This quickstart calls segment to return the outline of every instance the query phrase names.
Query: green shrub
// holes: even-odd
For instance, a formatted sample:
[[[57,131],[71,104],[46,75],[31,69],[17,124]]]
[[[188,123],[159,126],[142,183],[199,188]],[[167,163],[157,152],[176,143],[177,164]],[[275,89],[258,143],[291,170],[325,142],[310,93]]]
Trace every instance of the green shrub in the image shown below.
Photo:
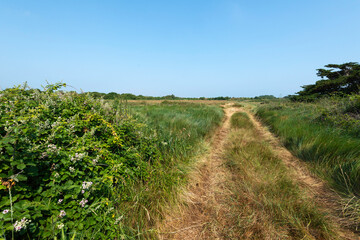
[[[0,91],[0,198],[0,235],[7,238],[54,239],[62,234],[81,239],[117,238],[127,230],[119,221],[124,217],[119,207],[122,202],[130,201],[130,194],[134,185],[145,184],[151,177],[151,169],[156,167],[161,159],[161,153],[155,148],[157,139],[144,137],[140,125],[126,114],[120,114],[120,111],[96,101],[84,94],[70,93],[58,91],[64,84],[49,85],[42,91],[17,87]]]

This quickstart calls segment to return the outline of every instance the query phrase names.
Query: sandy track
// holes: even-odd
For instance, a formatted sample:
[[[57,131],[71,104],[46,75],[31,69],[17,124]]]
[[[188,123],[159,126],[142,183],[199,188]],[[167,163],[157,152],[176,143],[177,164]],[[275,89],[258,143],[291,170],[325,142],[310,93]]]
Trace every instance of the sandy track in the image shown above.
[[[246,112],[261,136],[271,144],[274,153],[282,160],[289,169],[289,173],[295,181],[299,183],[305,190],[320,206],[322,211],[326,212],[332,222],[337,226],[345,225],[346,221],[338,216],[338,211],[341,207],[339,203],[340,197],[333,192],[324,182],[310,173],[306,165],[291,154],[287,149],[283,147],[279,140],[271,133],[256,119],[252,113],[242,108],[237,108],[231,107],[231,103],[224,106],[225,115],[225,119],[222,125],[212,137],[210,152],[197,162],[194,172],[191,173],[189,183],[186,189],[182,193],[182,200],[183,204],[174,208],[167,213],[164,220],[158,228],[160,239],[179,239],[183,240],[204,239],[223,239],[222,233],[227,223],[226,216],[229,211],[229,207],[226,203],[226,199],[232,194],[228,188],[231,174],[228,169],[224,166],[225,161],[222,157],[225,142],[230,131],[230,118],[236,112]],[[360,239],[356,234],[345,228],[338,227],[337,231],[342,239]]]
[[[225,119],[222,125],[217,131],[212,139],[210,153],[203,157],[198,163],[194,172],[190,176],[190,182],[182,197],[184,204],[175,211],[166,216],[164,221],[160,228],[159,239],[180,239],[184,240],[203,239],[221,239],[221,232],[226,220],[224,216],[228,210],[225,204],[226,197],[230,193],[224,184],[230,174],[224,165],[224,161],[222,157],[223,146],[230,129],[230,117],[239,109],[231,107],[228,103],[224,108],[225,114]]]
[[[281,144],[280,140],[276,137],[265,127],[261,123],[252,113],[242,108],[241,110],[247,114],[257,130],[262,137],[271,144],[272,150],[276,156],[283,160],[283,161],[290,171],[289,172],[294,180],[307,192],[310,197],[316,201],[318,206],[320,206],[322,211],[326,213],[335,226],[339,226],[337,230],[342,239],[360,239],[359,235],[356,234],[347,228],[349,227],[348,221],[344,218],[340,217],[342,207],[340,203],[341,199],[326,183],[311,173],[305,163],[297,158]]]

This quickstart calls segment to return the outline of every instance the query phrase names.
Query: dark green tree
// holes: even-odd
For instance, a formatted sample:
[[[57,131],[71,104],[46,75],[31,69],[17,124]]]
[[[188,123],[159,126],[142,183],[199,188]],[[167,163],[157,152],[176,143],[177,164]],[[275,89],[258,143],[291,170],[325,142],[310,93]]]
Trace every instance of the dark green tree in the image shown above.
[[[297,93],[299,94],[291,98],[294,100],[298,100],[302,101],[307,100],[314,100],[320,98],[324,96],[335,95],[342,96],[347,94],[358,93],[360,89],[360,65],[355,62],[348,62],[350,63],[338,64],[329,64],[325,66],[328,69],[317,69],[317,75],[322,79],[313,84],[302,86],[303,90]]]

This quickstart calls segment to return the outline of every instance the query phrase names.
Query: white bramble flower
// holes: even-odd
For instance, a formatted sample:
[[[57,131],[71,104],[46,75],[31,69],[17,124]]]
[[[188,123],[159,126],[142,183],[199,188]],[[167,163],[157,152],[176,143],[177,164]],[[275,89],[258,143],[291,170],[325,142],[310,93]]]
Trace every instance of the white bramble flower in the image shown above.
[[[80,203],[81,206],[84,207],[85,207],[85,204],[89,201],[86,199],[82,199],[82,201]]]
[[[93,183],[94,182],[88,182],[84,181],[82,184],[82,189],[84,189],[85,190],[90,188]]]
[[[8,213],[10,211],[7,209],[3,210],[2,212],[4,215]]]
[[[59,216],[61,218],[65,216],[66,216],[66,212],[63,210],[61,210]]]
[[[84,153],[75,153],[75,154],[72,158],[71,156],[71,161],[75,162],[80,160],[83,159],[86,154]]]
[[[20,231],[21,229],[25,229],[27,225],[32,221],[30,220],[29,220],[24,217],[24,218],[21,219],[21,221],[16,221],[14,225],[13,225],[16,231]]]
[[[64,224],[63,223],[59,223],[57,226],[58,229],[62,229],[64,226]]]
[[[60,150],[55,146],[57,145],[51,144],[50,144],[46,147],[48,147],[48,151],[51,152],[57,152]]]
[[[59,199],[58,202],[58,203],[62,203],[63,201],[63,199]]]

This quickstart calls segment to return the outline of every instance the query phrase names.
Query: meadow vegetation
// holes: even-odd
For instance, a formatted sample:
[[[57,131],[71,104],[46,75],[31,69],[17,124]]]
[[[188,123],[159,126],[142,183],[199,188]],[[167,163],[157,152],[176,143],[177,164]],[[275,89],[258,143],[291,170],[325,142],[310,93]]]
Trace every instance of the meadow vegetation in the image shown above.
[[[118,101],[96,100],[87,94],[78,94],[74,92],[64,92],[59,89],[66,84],[47,85],[43,91],[20,86],[0,91],[0,182],[0,238],[9,239],[116,239],[140,239],[152,236],[152,225],[161,215],[161,205],[172,199],[176,193],[177,186],[186,180],[186,165],[201,147],[201,143],[221,121],[223,113],[219,107],[193,104],[183,105],[166,104],[154,106],[135,107],[127,106]]]
[[[257,114],[282,141],[284,145],[298,157],[307,162],[312,170],[328,182],[332,188],[336,189],[343,197],[343,207],[342,211],[348,218],[352,227],[358,228],[360,223],[360,214],[359,203],[360,187],[359,187],[360,175],[360,96],[355,94],[340,98],[335,97],[322,98],[316,101],[308,103],[304,102],[291,102],[286,100],[262,104],[257,110]]]
[[[291,173],[280,158],[276,157],[271,147],[258,132],[245,112],[234,113],[231,119],[232,130],[225,148],[225,157],[227,166],[232,175],[232,186],[230,186],[232,194],[230,198],[230,209],[228,218],[229,226],[226,227],[226,235],[228,239],[335,239],[337,238],[332,226],[307,195],[292,178]]]

